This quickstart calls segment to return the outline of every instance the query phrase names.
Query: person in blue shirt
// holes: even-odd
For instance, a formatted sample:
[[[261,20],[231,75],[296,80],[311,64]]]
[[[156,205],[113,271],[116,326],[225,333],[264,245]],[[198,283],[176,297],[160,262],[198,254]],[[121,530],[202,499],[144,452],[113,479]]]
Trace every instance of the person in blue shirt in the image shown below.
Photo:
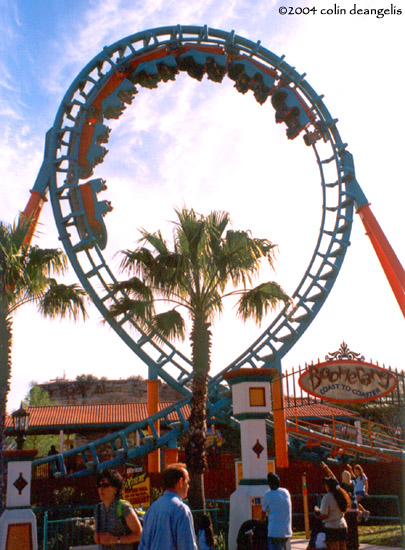
[[[264,520],[267,515],[268,523],[268,550],[286,550],[288,540],[292,535],[292,514],[291,497],[289,491],[284,488],[280,488],[280,481],[278,476],[273,473],[269,473],[267,478],[270,489],[264,494],[262,504],[262,514]]]
[[[364,519],[365,522],[367,522],[370,516],[370,512],[364,508],[361,502],[368,494],[368,479],[362,468],[359,464],[354,465],[353,468],[348,464],[347,467],[349,472],[352,477],[354,484],[354,491],[357,502],[358,508],[361,514],[360,519]]]
[[[144,517],[142,536],[138,550],[198,550],[195,533],[193,519],[190,509],[182,500],[187,497],[189,486],[189,476],[185,464],[177,463],[169,466],[164,470],[163,475],[164,494],[149,508]]]
[[[197,534],[199,550],[213,550],[217,548],[211,519],[208,514],[202,514],[200,518],[198,530]]]

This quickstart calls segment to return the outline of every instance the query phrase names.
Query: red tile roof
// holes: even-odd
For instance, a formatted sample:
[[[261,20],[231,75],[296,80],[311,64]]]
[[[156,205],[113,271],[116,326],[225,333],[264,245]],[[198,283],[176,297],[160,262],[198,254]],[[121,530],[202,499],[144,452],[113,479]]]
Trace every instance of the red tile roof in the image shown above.
[[[357,412],[342,408],[336,405],[325,402],[308,403],[308,399],[302,398],[284,397],[286,418],[290,418],[296,416],[300,418],[309,418],[324,417],[329,418],[333,416],[341,418],[355,418],[359,417]]]
[[[75,428],[81,429],[86,428],[101,429],[106,426],[120,428],[144,420],[148,417],[147,403],[119,403],[113,404],[70,405],[52,406],[27,407],[26,410],[30,413],[29,424],[29,432],[49,431],[62,429],[71,431]],[[186,405],[180,409],[185,418],[188,418],[190,411],[190,407]],[[11,414],[6,417],[6,429],[10,430],[12,426]],[[172,402],[160,402],[159,411],[173,404]],[[179,420],[177,412],[173,412],[168,415],[169,420]]]
[[[48,433],[62,430],[72,432],[76,429],[96,429],[100,430],[104,427],[119,429],[133,423],[145,420],[148,416],[147,403],[132,403],[73,405],[26,407],[30,413],[29,426],[29,433]],[[285,410],[287,418],[294,418],[297,414],[298,418],[334,417],[353,418],[358,416],[356,413],[336,406],[323,403],[309,403],[304,399],[296,399],[285,397]],[[189,404],[180,409],[186,420],[190,413]],[[10,431],[12,427],[11,415],[7,415],[6,420],[6,430]],[[173,404],[173,402],[162,402],[158,405],[161,410]],[[169,416],[170,420],[179,420],[177,413],[173,412]]]

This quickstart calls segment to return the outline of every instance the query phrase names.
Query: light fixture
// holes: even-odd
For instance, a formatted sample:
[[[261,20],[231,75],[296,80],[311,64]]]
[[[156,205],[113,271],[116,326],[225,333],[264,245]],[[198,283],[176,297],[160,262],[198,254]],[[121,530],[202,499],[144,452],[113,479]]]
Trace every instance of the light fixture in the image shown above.
[[[23,449],[24,442],[26,438],[26,434],[28,430],[30,413],[23,408],[22,401],[20,407],[20,408],[12,413],[11,416],[12,416],[13,428],[16,438],[17,450]]]

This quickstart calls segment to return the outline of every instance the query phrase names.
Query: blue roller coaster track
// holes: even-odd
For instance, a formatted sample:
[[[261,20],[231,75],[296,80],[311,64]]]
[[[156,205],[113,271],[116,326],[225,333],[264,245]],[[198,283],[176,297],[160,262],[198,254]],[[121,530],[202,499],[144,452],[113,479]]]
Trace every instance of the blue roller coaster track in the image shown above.
[[[107,233],[104,217],[111,206],[97,197],[106,186],[101,178],[91,179],[95,166],[103,162],[110,131],[104,122],[121,117],[134,98],[139,88],[155,89],[158,83],[174,79],[179,72],[185,72],[200,81],[204,76],[218,83],[226,76],[235,82],[235,87],[241,94],[251,90],[259,104],[270,103],[275,110],[276,122],[286,124],[288,140],[302,138],[307,149],[312,151],[319,169],[322,198],[322,213],[318,238],[307,268],[292,296],[292,305],[285,307],[250,347],[209,381],[208,413],[210,418],[237,424],[231,415],[229,390],[223,379],[224,373],[244,367],[277,367],[281,372],[281,360],[303,334],[320,310],[334,285],[349,246],[354,209],[368,203],[355,177],[353,158],[339,134],[336,120],[332,117],[319,94],[306,81],[305,74],[300,74],[284,60],[262,46],[234,33],[201,26],[182,26],[178,25],[151,29],[131,35],[105,48],[85,66],[68,89],[57,112],[53,126],[47,135],[44,160],[33,189],[44,196],[49,188],[58,233],[67,255],[81,283],[104,318],[137,356],[158,376],[183,395],[183,400],[157,415],[74,451],[34,462],[34,466],[50,460],[65,474],[64,460],[70,453],[80,454],[89,472],[111,466],[117,466],[176,440],[187,428],[187,421],[181,413],[181,406],[190,400],[189,384],[192,376],[191,360],[167,341],[158,343],[144,333],[129,316],[114,321],[108,314],[108,309],[123,293],[114,293],[110,288],[117,279],[103,257]],[[117,456],[107,463],[102,462],[97,452],[98,447],[108,443]],[[165,420],[169,430],[160,436],[154,427],[154,420]],[[128,442],[128,435],[139,433],[142,444],[133,448]],[[180,421],[168,421],[169,413],[176,410]],[[154,435],[145,438],[143,434],[147,425]]]

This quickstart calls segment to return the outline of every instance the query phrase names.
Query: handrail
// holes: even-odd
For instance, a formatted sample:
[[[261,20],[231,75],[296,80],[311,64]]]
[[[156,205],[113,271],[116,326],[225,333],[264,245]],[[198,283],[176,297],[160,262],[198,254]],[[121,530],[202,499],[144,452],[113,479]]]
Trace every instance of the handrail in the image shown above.
[[[391,436],[387,434],[377,432],[372,428],[377,427],[382,427],[386,429],[394,430],[394,428],[370,421],[359,418],[359,422],[367,422],[367,429],[362,428],[358,428],[349,423],[336,419],[336,415],[332,415],[328,417],[318,416],[319,421],[324,422],[322,426],[316,423],[298,419],[297,413],[295,410],[295,423],[296,427],[302,426],[306,426],[315,431],[320,431],[324,435],[329,435],[322,430],[331,423],[332,427],[333,439],[336,439],[340,441],[345,441],[345,437],[337,437],[338,432],[341,436],[348,435],[348,430],[351,434],[355,430],[357,434],[361,435],[361,439],[366,439],[362,436],[367,433],[371,448],[375,446],[376,439],[385,443],[383,444],[393,449],[401,450],[405,449],[405,440],[400,438]],[[398,444],[393,444],[393,442],[397,442]],[[340,431],[336,429],[340,427]]]
[[[299,420],[296,415],[294,423],[287,423],[287,432],[301,435],[305,439],[309,441],[316,440],[319,445],[326,445],[332,448],[331,455],[351,453],[349,454],[356,454],[360,450],[365,454],[379,457],[386,460],[399,460],[405,451],[405,442],[396,438],[391,438],[387,436],[379,438],[375,436],[377,432],[373,432],[370,427],[370,421],[367,421],[369,429],[367,432],[367,437],[363,437],[367,430],[361,428],[358,430],[350,424],[339,421],[338,422],[332,414],[332,424],[330,417],[319,417],[320,421],[327,420],[327,427],[331,426],[331,433],[325,433],[325,425],[316,424],[303,420]],[[337,427],[344,427],[348,428],[352,431],[356,429],[356,435],[361,436],[361,442],[345,439],[343,430],[337,431]],[[402,443],[402,446],[395,443],[397,442]],[[377,445],[381,443],[381,447]],[[364,443],[365,440],[368,444]]]

